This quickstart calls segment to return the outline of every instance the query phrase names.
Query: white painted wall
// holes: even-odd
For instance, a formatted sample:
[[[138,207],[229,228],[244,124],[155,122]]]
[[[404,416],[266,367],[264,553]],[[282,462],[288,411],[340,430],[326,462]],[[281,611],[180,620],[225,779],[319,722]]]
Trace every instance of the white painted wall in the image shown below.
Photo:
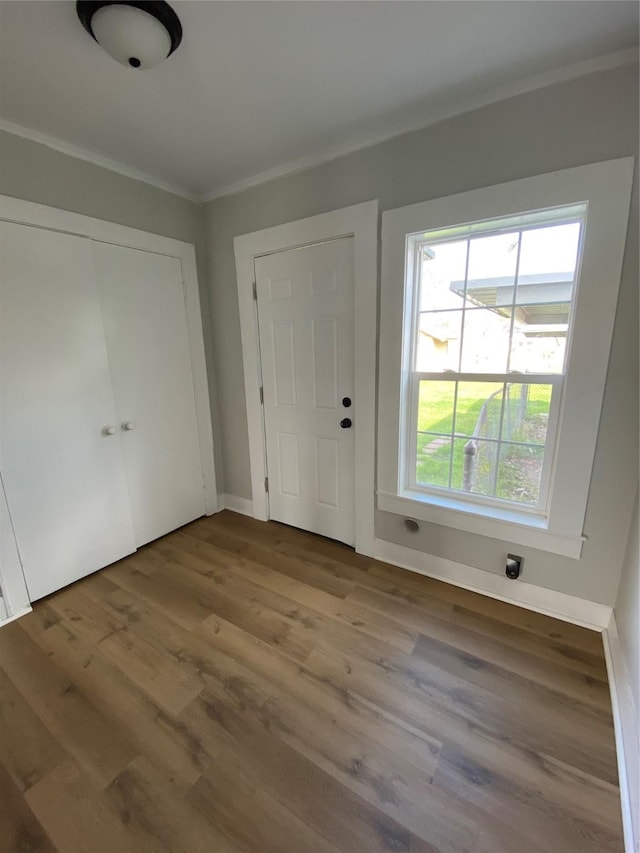
[[[597,161],[638,154],[638,66],[627,66],[548,87],[494,104],[315,167],[208,203],[205,208],[210,273],[209,286],[214,354],[218,383],[221,439],[224,458],[224,492],[242,499],[252,498],[233,245],[235,236],[376,198],[381,211],[466,190]],[[514,550],[525,558],[523,579],[531,583],[612,606],[615,600],[637,483],[638,383],[638,196],[634,194],[616,322],[584,532],[588,538],[580,561],[520,547]],[[499,574],[511,544],[425,522],[419,534],[406,534],[400,517],[377,511],[376,537]]]

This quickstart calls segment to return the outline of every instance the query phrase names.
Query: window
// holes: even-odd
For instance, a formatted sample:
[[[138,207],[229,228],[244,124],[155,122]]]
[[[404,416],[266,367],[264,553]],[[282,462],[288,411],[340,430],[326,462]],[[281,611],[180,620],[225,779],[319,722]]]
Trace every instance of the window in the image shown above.
[[[407,486],[428,493],[460,493],[476,503],[512,504],[532,512],[546,511],[574,297],[580,245],[586,206],[581,205],[408,236],[406,267],[414,273],[412,309],[409,313],[412,366],[406,401],[408,434],[404,443]]]
[[[543,175],[383,213],[377,508],[575,557],[581,554],[583,525],[605,381],[626,232],[633,160],[625,159]]]

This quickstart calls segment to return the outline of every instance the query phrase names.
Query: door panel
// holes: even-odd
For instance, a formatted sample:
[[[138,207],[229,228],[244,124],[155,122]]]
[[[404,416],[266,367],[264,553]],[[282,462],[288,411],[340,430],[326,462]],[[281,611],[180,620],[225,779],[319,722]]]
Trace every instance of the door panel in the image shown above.
[[[0,377],[1,383],[0,460],[7,497],[31,601],[39,598],[134,551],[135,547],[119,434],[104,435],[102,427],[117,424],[90,240],[24,225],[4,222],[0,224],[1,255],[0,260]]]
[[[257,258],[255,262],[262,371],[270,514],[271,518],[354,545],[354,453],[355,408],[344,409],[342,397],[353,397],[353,241],[351,237]],[[354,420],[352,429],[341,429],[340,422],[346,415]]]
[[[277,406],[296,406],[297,401],[296,396],[294,325],[290,320],[286,322],[274,322],[271,326],[271,330],[273,353],[273,374],[275,382],[275,393]]]
[[[141,545],[205,514],[202,470],[180,261],[175,258],[120,246],[94,242],[93,246],[99,285],[105,334],[113,384],[137,545]]]
[[[338,440],[316,437],[316,454],[317,497],[318,504],[339,508],[340,484],[338,474],[339,470],[340,448]]]
[[[300,497],[300,475],[298,438],[297,434],[278,432],[278,447],[279,483],[282,494],[296,497]]]
[[[337,318],[322,319],[314,318],[312,322],[314,403],[316,409],[337,409],[338,391],[337,384],[338,380],[337,359],[338,350],[337,331]]]

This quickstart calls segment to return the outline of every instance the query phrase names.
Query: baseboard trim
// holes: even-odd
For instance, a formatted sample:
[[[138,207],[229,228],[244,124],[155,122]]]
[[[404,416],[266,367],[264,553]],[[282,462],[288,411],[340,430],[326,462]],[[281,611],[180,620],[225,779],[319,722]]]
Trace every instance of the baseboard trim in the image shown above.
[[[640,757],[640,739],[629,676],[622,649],[615,619],[613,613],[609,623],[603,632],[603,638],[610,690],[614,722],[622,815],[626,853],[640,853]]]
[[[233,495],[225,494],[218,495],[219,510],[226,509],[251,517],[253,517],[253,504],[252,500]]]
[[[0,621],[0,628],[16,620],[32,611],[32,607],[29,606],[14,613],[11,613],[5,618]]]
[[[520,581],[515,582],[499,575],[376,538],[374,542],[374,557],[379,560],[497,599],[594,630],[601,631],[608,625],[612,612],[611,607]]]

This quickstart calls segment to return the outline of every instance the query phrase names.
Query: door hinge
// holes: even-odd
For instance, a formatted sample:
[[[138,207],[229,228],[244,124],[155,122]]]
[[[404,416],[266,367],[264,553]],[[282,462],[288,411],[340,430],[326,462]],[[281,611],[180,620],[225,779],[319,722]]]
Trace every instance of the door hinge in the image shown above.
[[[260,403],[263,405],[264,403],[264,393],[262,385],[259,390]]]
[[[257,283],[255,280],[252,284],[253,299],[257,301]]]
[[[269,493],[269,481],[268,477],[265,477],[264,483],[265,487],[265,492]]]

